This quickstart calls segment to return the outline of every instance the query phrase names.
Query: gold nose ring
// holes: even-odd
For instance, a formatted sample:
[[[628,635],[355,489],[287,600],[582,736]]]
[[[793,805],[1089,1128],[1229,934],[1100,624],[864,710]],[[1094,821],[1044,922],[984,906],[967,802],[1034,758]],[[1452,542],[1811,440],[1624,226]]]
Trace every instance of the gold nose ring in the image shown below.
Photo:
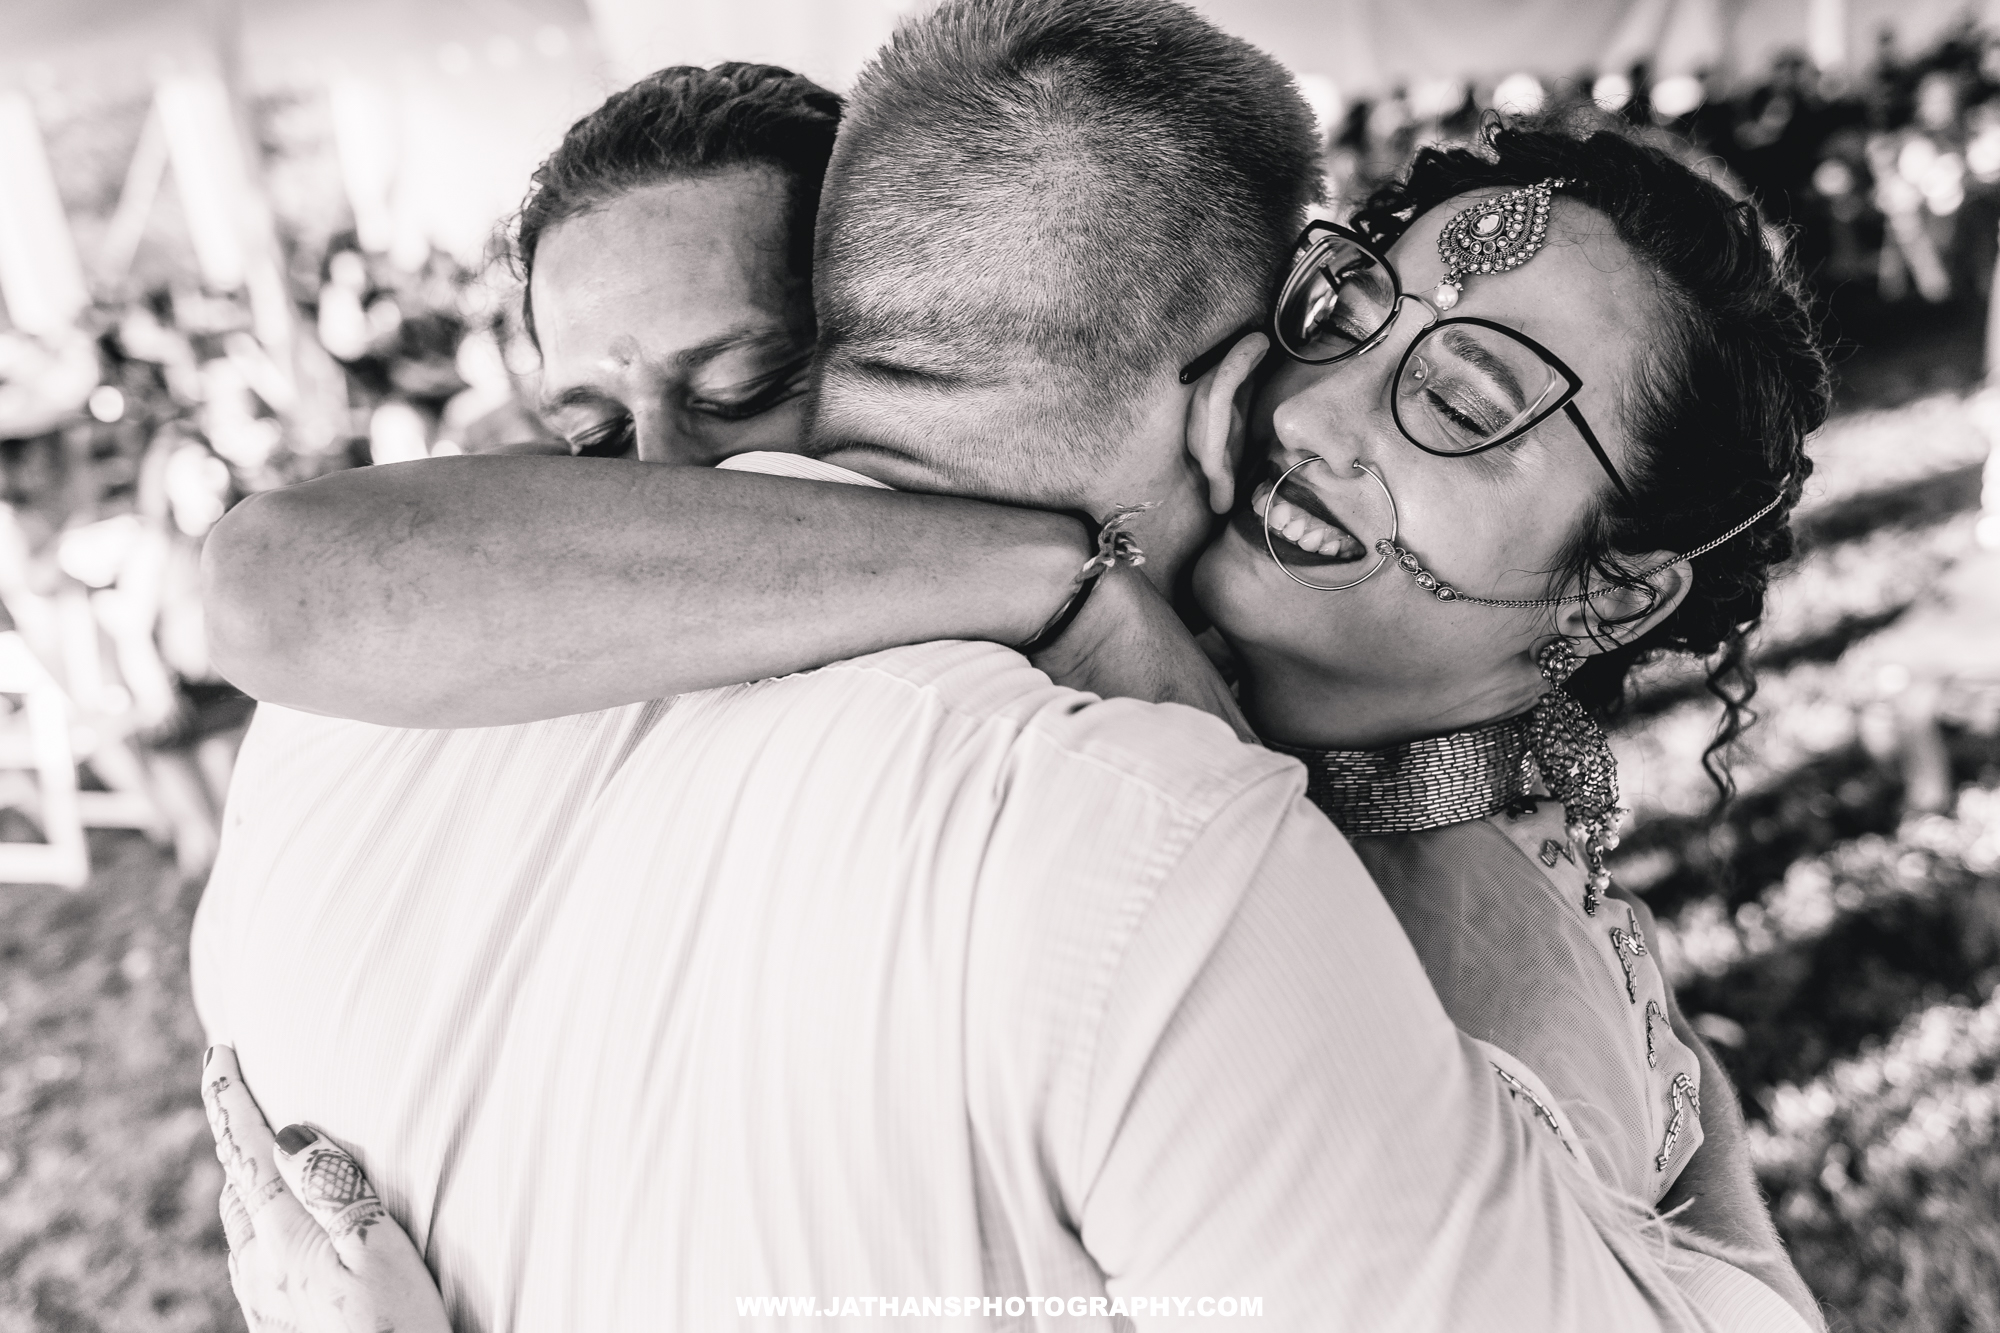
[[[1357,587],[1378,573],[1388,561],[1390,555],[1378,545],[1378,559],[1367,571],[1352,581],[1337,585],[1322,585],[1304,579],[1287,566],[1276,554],[1270,520],[1271,503],[1277,499],[1279,489],[1290,475],[1311,462],[1327,463],[1319,454],[1309,454],[1283,472],[1272,485],[1270,498],[1261,517],[1267,549],[1274,563],[1291,579],[1302,586],[1321,591],[1345,591]],[[1399,515],[1393,494],[1375,469],[1356,458],[1350,466],[1370,476],[1382,490],[1391,510],[1392,525],[1389,541],[1393,545],[1399,533]]]

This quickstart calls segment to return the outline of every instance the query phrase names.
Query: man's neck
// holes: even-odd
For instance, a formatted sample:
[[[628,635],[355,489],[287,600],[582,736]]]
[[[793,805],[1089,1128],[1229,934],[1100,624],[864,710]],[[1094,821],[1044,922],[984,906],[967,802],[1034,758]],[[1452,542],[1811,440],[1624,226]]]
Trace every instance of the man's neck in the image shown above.
[[[1185,447],[1186,405],[1184,399],[1166,397],[1133,415],[1121,438],[1104,440],[1092,451],[1099,463],[1065,469],[1004,468],[1005,451],[996,449],[977,472],[948,460],[967,457],[965,451],[902,446],[866,429],[867,412],[817,414],[823,438],[806,446],[805,453],[901,490],[986,500],[1002,504],[1084,512],[1101,522],[1123,506],[1152,506],[1129,526],[1148,557],[1142,572],[1160,591],[1172,595],[1177,574],[1210,535],[1215,521],[1207,506],[1207,485]],[[933,439],[947,438],[952,428],[948,418],[927,425]],[[837,431],[840,417],[862,428],[844,436]]]
[[[971,491],[922,461],[892,448],[862,441],[845,440],[834,443],[808,446],[804,451],[811,457],[865,476],[898,490],[932,494],[969,495]]]

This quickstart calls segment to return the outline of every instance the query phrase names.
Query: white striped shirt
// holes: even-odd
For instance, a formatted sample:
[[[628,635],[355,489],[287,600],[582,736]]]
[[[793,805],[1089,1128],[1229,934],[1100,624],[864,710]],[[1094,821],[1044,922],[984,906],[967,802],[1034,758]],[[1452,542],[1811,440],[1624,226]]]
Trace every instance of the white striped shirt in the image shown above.
[[[230,1040],[272,1125],[308,1120],[354,1151],[433,1265],[460,1329],[703,1329],[785,1323],[737,1314],[743,1296],[1109,1298],[1094,1315],[960,1321],[1014,1327],[1153,1327],[1166,1297],[1261,1298],[1266,1329],[1646,1329],[1679,1300],[1627,1238],[1595,1222],[1584,1176],[1446,1019],[1400,927],[1343,840],[1302,798],[1303,770],[1190,709],[1097,699],[1054,686],[1015,654],[989,644],[945,643],[895,650],[801,675],[524,726],[450,732],[385,729],[264,707],[241,755],[220,858],[195,927],[194,985],[212,1040]],[[1740,1273],[1686,1270],[1744,1299]],[[856,1315],[838,1326],[931,1327]]]

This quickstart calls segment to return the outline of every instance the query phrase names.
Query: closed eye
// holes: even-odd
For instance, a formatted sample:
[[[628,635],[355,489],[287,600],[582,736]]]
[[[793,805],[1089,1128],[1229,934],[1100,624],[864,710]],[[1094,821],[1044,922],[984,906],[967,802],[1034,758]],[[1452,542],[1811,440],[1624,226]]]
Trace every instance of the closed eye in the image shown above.
[[[765,375],[717,394],[690,396],[687,402],[688,410],[726,421],[741,421],[759,415],[803,394],[808,386],[813,353],[807,353]]]
[[[1426,393],[1434,411],[1470,436],[1480,437],[1489,433],[1490,428],[1470,418],[1447,398],[1433,390]]]
[[[635,451],[636,435],[633,419],[628,413],[622,413],[595,426],[572,435],[568,439],[571,455],[577,457],[628,457]]]

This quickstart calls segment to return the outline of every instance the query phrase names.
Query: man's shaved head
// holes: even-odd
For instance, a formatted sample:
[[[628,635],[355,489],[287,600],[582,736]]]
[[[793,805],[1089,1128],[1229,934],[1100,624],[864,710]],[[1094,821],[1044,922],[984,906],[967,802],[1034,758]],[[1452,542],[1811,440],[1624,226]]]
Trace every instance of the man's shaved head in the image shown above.
[[[822,415],[831,436],[843,433],[845,400],[867,398],[869,419],[894,420],[903,439],[927,438],[926,461],[975,490],[993,476],[1058,478],[1097,462],[1145,391],[1165,383],[1218,329],[1258,314],[1320,183],[1314,120],[1287,73],[1269,57],[1170,0],[950,0],[904,24],[858,79],[827,176],[815,268],[823,354]],[[930,426],[950,420],[949,441]]]

